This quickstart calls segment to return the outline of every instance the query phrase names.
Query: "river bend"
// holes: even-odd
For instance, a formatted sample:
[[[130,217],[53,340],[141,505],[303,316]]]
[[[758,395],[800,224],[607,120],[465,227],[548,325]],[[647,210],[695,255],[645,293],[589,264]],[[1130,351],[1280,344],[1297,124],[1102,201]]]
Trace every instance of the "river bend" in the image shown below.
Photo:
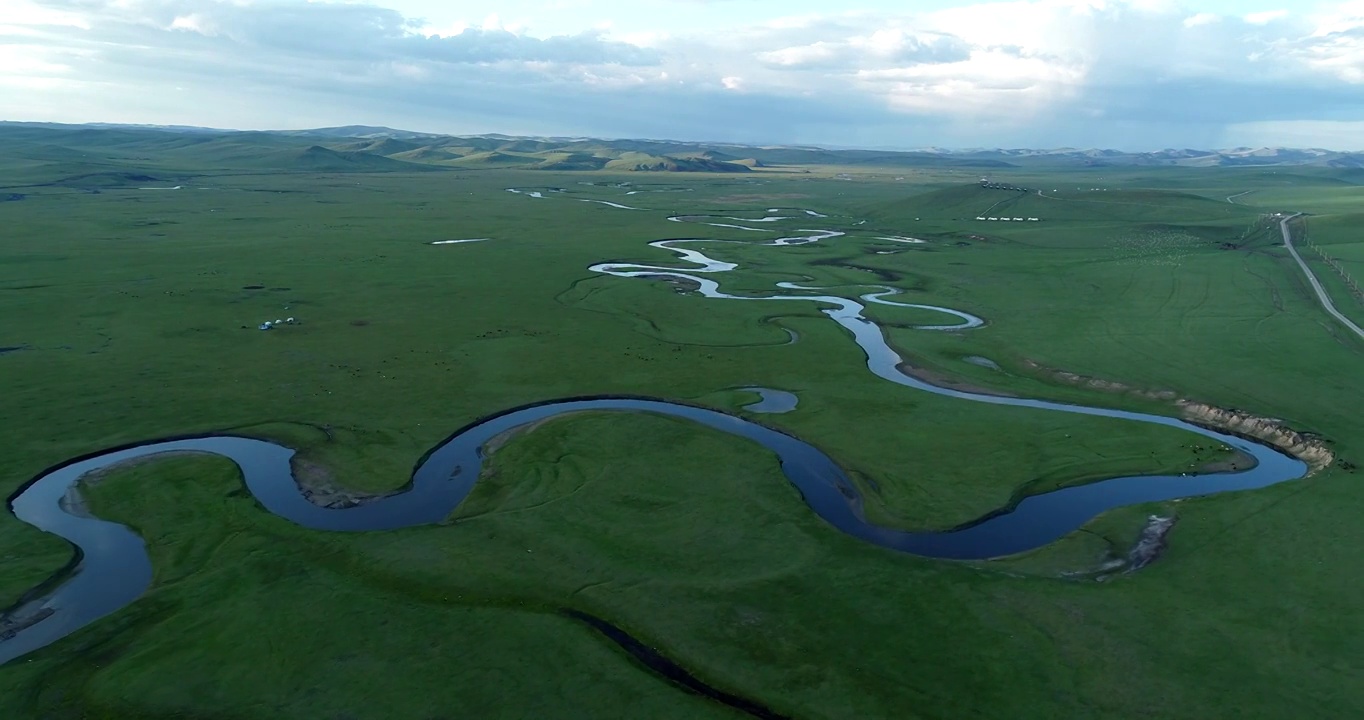
[[[225,435],[179,438],[114,449],[64,463],[38,476],[10,501],[10,509],[20,520],[69,540],[81,553],[75,572],[46,597],[30,598],[10,616],[41,617],[0,638],[0,664],[49,644],[135,601],[151,584],[152,570],[143,539],[122,525],[68,511],[65,501],[83,475],[143,457],[170,452],[200,452],[224,457],[239,465],[246,487],[267,511],[319,531],[379,531],[442,522],[471,491],[480,474],[483,446],[497,434],[560,414],[583,411],[644,412],[676,417],[751,440],[775,454],[783,473],[814,513],[836,529],[877,546],[926,557],[954,559],[988,559],[1042,547],[1077,529],[1100,513],[1120,506],[1267,486],[1304,476],[1307,465],[1266,445],[1210,430],[1171,417],[1031,399],[985,395],[935,386],[900,372],[902,358],[889,346],[880,327],[863,316],[860,301],[832,295],[785,294],[755,297],[726,295],[715,280],[697,275],[730,272],[738,267],[682,245],[685,239],[649,243],[695,268],[615,263],[594,264],[593,271],[624,278],[670,276],[693,281],[703,296],[716,299],[817,303],[831,320],[843,327],[865,354],[868,371],[887,382],[965,401],[1113,418],[1177,428],[1238,449],[1257,460],[1249,470],[1201,475],[1119,477],[1036,495],[959,528],[942,532],[911,532],[875,525],[864,517],[861,494],[834,460],[807,442],[771,428],[719,411],[656,399],[632,397],[567,398],[504,411],[466,426],[427,454],[414,473],[407,490],[352,508],[328,509],[309,502],[294,479],[289,462],[295,451],[263,440]],[[961,323],[924,329],[969,329],[984,322],[969,313],[933,306],[911,305],[955,316]],[[840,231],[806,230],[809,234],[770,241],[767,245],[794,245],[840,237]],[[884,299],[892,289],[860,296],[861,301],[898,304]],[[783,282],[780,288],[807,293],[811,290]]]

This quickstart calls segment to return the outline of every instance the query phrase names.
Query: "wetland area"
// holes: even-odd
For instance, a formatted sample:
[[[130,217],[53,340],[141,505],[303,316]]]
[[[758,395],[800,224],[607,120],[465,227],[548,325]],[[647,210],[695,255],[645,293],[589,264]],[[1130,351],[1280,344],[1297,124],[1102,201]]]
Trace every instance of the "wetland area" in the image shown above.
[[[11,513],[1,524],[0,707],[16,717],[195,716],[211,704],[226,717],[397,717],[639,714],[652,717],[839,717],[1054,716],[1215,715],[1240,691],[1244,717],[1272,717],[1286,708],[1332,717],[1349,665],[1304,664],[1275,681],[1244,690],[1239,681],[1289,631],[1301,642],[1291,655],[1348,657],[1358,643],[1335,630],[1358,612],[1338,609],[1353,583],[1361,424],[1346,398],[1364,390],[1355,367],[1364,345],[1324,311],[1283,244],[1280,211],[1313,213],[1313,238],[1343,243],[1324,170],[1289,188],[1248,170],[1175,170],[1105,179],[1105,195],[1020,190],[1087,170],[1025,171],[995,188],[953,169],[893,174],[816,172],[609,176],[493,169],[441,173],[151,174],[93,193],[34,182],[2,210],[18,231],[0,244],[0,298],[7,320],[0,362],[15,452],[0,462]],[[1042,221],[984,225],[975,218],[1003,213]],[[255,330],[260,317],[291,319],[278,333]]]

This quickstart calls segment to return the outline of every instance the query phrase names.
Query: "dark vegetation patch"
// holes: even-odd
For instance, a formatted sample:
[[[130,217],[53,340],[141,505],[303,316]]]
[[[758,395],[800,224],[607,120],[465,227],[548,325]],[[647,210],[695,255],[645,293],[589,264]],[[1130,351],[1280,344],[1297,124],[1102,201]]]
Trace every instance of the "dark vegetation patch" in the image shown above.
[[[903,277],[901,273],[883,269],[867,267],[848,262],[846,258],[832,258],[810,261],[810,265],[845,268],[873,274],[879,279],[888,282],[897,282]]]
[[[564,609],[560,612],[565,616],[585,624],[615,643],[635,659],[652,671],[661,675],[673,683],[688,691],[722,703],[752,716],[766,720],[783,720],[787,718],[756,702],[725,692],[705,683],[680,666],[616,626],[595,616],[572,609]]]
[[[645,279],[669,283],[674,286],[675,290],[680,293],[692,292],[700,289],[700,283],[692,279],[665,274],[648,274],[640,277]]]
[[[266,287],[262,285],[249,285],[247,286],[243,286],[242,289],[247,290],[262,290]]]
[[[90,190],[94,192],[102,188],[116,188],[125,187],[152,182],[161,182],[160,178],[150,175],[134,172],[100,172],[72,175],[48,182],[35,184],[34,187],[64,187]]]
[[[58,262],[67,260],[69,256],[52,254],[32,253],[33,254],[11,255],[0,255],[0,264],[21,264],[43,262]]]

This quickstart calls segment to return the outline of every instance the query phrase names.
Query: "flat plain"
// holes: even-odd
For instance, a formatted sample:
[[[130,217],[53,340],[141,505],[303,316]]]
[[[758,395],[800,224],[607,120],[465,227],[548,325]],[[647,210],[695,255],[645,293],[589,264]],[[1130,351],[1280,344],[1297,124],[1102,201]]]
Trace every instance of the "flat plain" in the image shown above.
[[[726,173],[525,170],[468,162],[417,172],[376,164],[365,172],[221,169],[215,159],[173,154],[167,165],[93,179],[57,164],[7,159],[0,216],[0,397],[5,398],[0,486],[8,496],[48,467],[103,448],[182,434],[228,432],[282,441],[340,485],[370,493],[402,488],[423,453],[475,419],[519,405],[572,396],[639,394],[739,413],[815,444],[858,480],[876,522],[911,529],[952,529],[1040,491],[1122,474],[1199,471],[1229,458],[1170,428],[965,402],[889,384],[868,373],[861,350],[812,303],[719,301],[662,280],[610,277],[587,268],[607,261],[687,267],[651,241],[686,236],[708,255],[740,266],[721,280],[726,293],[763,295],[794,281],[852,297],[881,285],[903,291],[895,300],[955,308],[987,319],[986,327],[951,333],[914,328],[945,319],[938,312],[874,305],[867,309],[906,360],[937,381],[1032,397],[1178,416],[1180,398],[1272,418],[1329,444],[1336,462],[1305,479],[1257,490],[1116,510],[1052,546],[1020,556],[964,564],[893,553],[845,536],[812,514],[763,447],[669,417],[584,413],[552,420],[497,447],[472,495],[443,524],[375,534],[306,531],[259,508],[226,460],[176,456],[115,471],[84,490],[97,516],[129,525],[146,539],[156,573],[153,587],[131,607],[0,669],[0,710],[6,717],[127,718],[739,717],[738,711],[679,689],[564,610],[604,617],[709,684],[791,718],[1348,717],[1364,712],[1358,558],[1364,497],[1354,465],[1364,457],[1362,342],[1332,324],[1280,244],[1274,212],[1307,212],[1307,237],[1361,275],[1364,187],[1351,171],[1316,168],[991,168],[990,179],[1024,191],[982,187],[978,169],[805,166]],[[0,607],[40,585],[71,560],[71,547],[6,515],[0,519]],[[1150,513],[1177,516],[1164,557],[1136,573],[1101,576],[1094,568],[1132,546]],[[747,414],[751,385],[795,392],[799,407],[780,416]],[[847,233],[802,246],[757,245],[807,227]],[[670,220],[708,214],[769,233]],[[1329,288],[1345,312],[1364,314],[1342,283]]]

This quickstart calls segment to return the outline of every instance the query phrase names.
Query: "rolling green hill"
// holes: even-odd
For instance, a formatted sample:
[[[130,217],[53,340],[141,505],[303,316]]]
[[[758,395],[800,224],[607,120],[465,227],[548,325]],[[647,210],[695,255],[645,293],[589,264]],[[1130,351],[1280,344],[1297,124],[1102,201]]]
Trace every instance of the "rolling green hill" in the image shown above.
[[[1162,222],[1173,216],[1183,220],[1214,221],[1245,215],[1246,209],[1227,202],[1188,192],[1159,189],[1098,189],[1030,188],[1008,189],[972,183],[928,192],[867,209],[875,216],[881,218],[912,216],[940,219],[969,220],[995,218],[1037,218],[1041,221],[1073,220],[1082,221]]]
[[[629,152],[616,159],[606,163],[605,168],[610,170],[680,172],[716,172],[723,173],[750,172],[752,168],[742,165],[698,156],[694,157],[676,157],[664,155],[652,155],[635,152]]]
[[[429,146],[419,142],[399,140],[392,138],[382,138],[345,144],[332,148],[338,150],[360,152],[388,156],[420,150]]]
[[[587,153],[550,153],[535,169],[545,170],[568,171],[589,171],[602,169],[608,162],[610,158],[602,157]]]
[[[537,164],[541,160],[535,157],[515,154],[499,151],[474,152],[454,160],[451,164],[462,166],[481,167],[504,167],[527,166]]]
[[[428,165],[404,162],[383,156],[360,151],[337,151],[316,145],[299,150],[288,150],[266,156],[260,159],[261,166],[271,169],[340,172],[428,171],[436,169]]]
[[[546,171],[669,172],[741,173],[757,171],[802,173],[813,167],[862,172],[918,170],[943,173],[1024,169],[1040,178],[1058,168],[1090,178],[1084,182],[1110,185],[1110,197],[1083,196],[1088,188],[1058,188],[1053,199],[1092,203],[1113,218],[1128,218],[1139,212],[1118,206],[1146,204],[1152,198],[1111,196],[1121,186],[1128,193],[1138,184],[1168,188],[1183,185],[1196,193],[1203,191],[1196,176],[1178,173],[1219,166],[1246,179],[1244,190],[1326,183],[1364,184],[1364,154],[1270,148],[1205,151],[1188,149],[1143,153],[1065,148],[1057,150],[896,151],[634,139],[515,137],[502,135],[452,136],[361,126],[284,131],[225,131],[196,128],[103,125],[93,126],[0,122],[0,162],[16,170],[11,176],[42,185],[75,176],[134,170],[138,174],[188,177],[204,171],[258,170],[352,172],[517,168]],[[984,204],[951,195],[926,199],[937,212],[973,213],[987,209],[1000,198],[994,197]],[[1068,215],[1068,210],[1017,199],[995,209],[1019,216],[1041,213]],[[1023,182],[1028,175],[1014,172],[1015,182]],[[1172,198],[1153,198],[1159,204]]]
[[[442,148],[429,146],[407,151],[394,153],[388,157],[409,162],[434,163],[442,163],[460,158],[461,155]]]

